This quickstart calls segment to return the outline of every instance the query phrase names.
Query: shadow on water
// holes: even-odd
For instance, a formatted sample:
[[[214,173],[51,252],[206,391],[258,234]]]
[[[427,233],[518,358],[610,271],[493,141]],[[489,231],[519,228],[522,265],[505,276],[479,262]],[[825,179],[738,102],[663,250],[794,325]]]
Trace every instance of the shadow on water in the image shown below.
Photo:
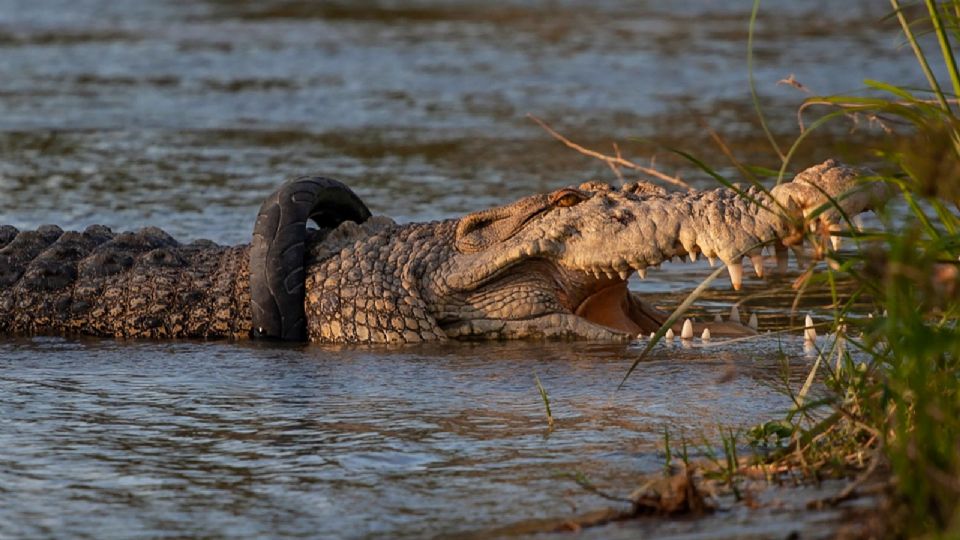
[[[226,243],[247,242],[258,203],[283,177],[316,172],[346,179],[375,211],[404,221],[446,218],[589,178],[614,179],[606,167],[562,147],[524,117],[532,112],[579,142],[605,151],[616,140],[624,154],[680,174],[702,188],[712,185],[664,148],[690,149],[732,175],[704,126],[718,130],[742,160],[774,166],[748,100],[743,50],[750,3],[669,2],[388,2],[215,1],[180,3],[115,0],[52,1],[0,0],[0,221],[25,228],[53,222],[72,229],[99,222],[120,230],[156,225],[185,240],[203,237]],[[790,406],[777,387],[783,375],[778,349],[786,350],[791,384],[800,384],[809,364],[794,337],[707,349],[659,348],[618,393],[615,389],[639,348],[590,344],[466,344],[394,349],[276,348],[240,343],[154,343],[40,338],[0,342],[0,536],[104,536],[130,534],[225,537],[390,536],[488,531],[503,523],[550,517],[603,502],[562,477],[580,471],[600,488],[620,493],[637,474],[659,469],[662,428],[708,437],[721,425],[748,426]],[[910,81],[917,75],[879,28],[884,11],[874,2],[770,2],[757,30],[757,86],[769,108],[778,138],[796,134],[795,105],[806,95],[776,82],[790,74],[821,94],[859,87],[863,78]],[[671,308],[709,272],[704,264],[671,267],[630,285]],[[796,156],[799,165],[838,155],[859,163],[858,142],[876,136],[866,129],[849,135],[845,127],[814,140]],[[765,328],[789,325],[787,292],[746,302]],[[745,293],[731,296],[719,285],[699,304],[704,316],[772,285],[748,279]],[[548,431],[534,374],[550,394],[557,427]],[[804,308],[824,308],[823,295]]]

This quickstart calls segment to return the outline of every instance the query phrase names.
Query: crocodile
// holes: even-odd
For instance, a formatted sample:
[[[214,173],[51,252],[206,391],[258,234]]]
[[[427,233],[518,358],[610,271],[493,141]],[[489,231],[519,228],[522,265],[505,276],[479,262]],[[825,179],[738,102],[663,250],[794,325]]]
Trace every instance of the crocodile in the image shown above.
[[[182,243],[155,227],[119,233],[95,224],[78,233],[47,224],[29,232],[0,226],[0,334],[83,334],[124,338],[234,338],[263,337],[331,343],[410,343],[456,339],[560,338],[623,341],[659,328],[669,315],[651,306],[626,286],[629,278],[677,257],[720,259],[727,267],[733,287],[740,289],[745,255],[758,275],[765,273],[763,249],[771,246],[779,269],[786,265],[788,246],[801,246],[808,226],[828,239],[844,218],[876,207],[890,194],[882,183],[861,181],[859,170],[829,159],[766,191],[755,186],[672,193],[648,183],[633,182],[618,186],[592,181],[526,197],[511,204],[475,212],[458,219],[402,224],[372,213],[345,184],[321,177],[302,177],[286,183],[262,204],[250,245],[222,246],[206,240]],[[696,325],[695,332],[708,327],[714,335],[740,335],[753,330],[732,322]]]

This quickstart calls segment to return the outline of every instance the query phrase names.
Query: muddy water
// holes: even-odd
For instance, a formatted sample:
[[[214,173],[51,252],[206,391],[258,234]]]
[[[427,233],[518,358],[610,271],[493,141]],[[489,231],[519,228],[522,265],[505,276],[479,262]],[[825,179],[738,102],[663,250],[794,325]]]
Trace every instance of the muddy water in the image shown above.
[[[406,221],[449,217],[584,178],[611,178],[609,170],[558,145],[524,117],[532,112],[583,143],[607,149],[617,139],[623,152],[707,186],[661,146],[689,148],[726,171],[703,126],[719,130],[742,159],[774,165],[750,111],[744,58],[749,2],[304,2],[272,1],[0,0],[0,222],[28,228],[51,222],[73,229],[98,222],[120,229],[157,225],[184,239],[246,242],[259,200],[286,175],[322,172],[348,181],[375,211]],[[584,344],[496,344],[390,349],[279,348],[228,342],[133,343],[102,340],[37,338],[0,341],[0,537],[155,537],[161,535],[219,537],[416,537],[475,532],[603,504],[564,476],[580,472],[605,489],[626,494],[635,475],[658,469],[663,428],[710,436],[719,425],[748,426],[790,405],[777,388],[782,376],[776,339],[713,349],[660,348],[619,391],[614,391],[638,349]],[[757,84],[781,141],[797,133],[792,109],[805,94],[775,83],[790,74],[819,93],[853,90],[867,77],[910,83],[918,74],[880,21],[885,8],[877,2],[824,2],[765,2],[757,32]],[[633,286],[674,301],[708,272],[706,267],[665,268]],[[799,153],[805,163],[836,155],[860,158],[845,128]],[[549,432],[532,379],[536,373],[550,393],[558,427]],[[784,324],[786,300],[760,301],[763,319]],[[794,385],[808,363],[794,341],[786,343]],[[753,531],[732,518],[710,529],[732,535]],[[732,299],[719,286],[705,307],[725,310]],[[810,517],[797,527],[829,531],[830,521]],[[746,294],[768,287],[755,279]]]

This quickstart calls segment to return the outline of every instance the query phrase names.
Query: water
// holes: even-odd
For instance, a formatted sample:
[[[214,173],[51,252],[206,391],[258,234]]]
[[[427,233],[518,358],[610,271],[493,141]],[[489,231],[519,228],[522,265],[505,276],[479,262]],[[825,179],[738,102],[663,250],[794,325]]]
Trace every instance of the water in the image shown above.
[[[374,211],[405,221],[449,217],[588,178],[612,178],[605,166],[561,147],[524,116],[532,112],[583,144],[606,150],[615,139],[626,155],[710,185],[659,145],[689,148],[726,171],[702,124],[721,132],[742,159],[774,165],[750,110],[744,58],[749,2],[357,2],[334,4],[276,1],[143,2],[132,0],[0,0],[0,222],[26,228],[52,222],[71,229],[98,222],[120,229],[159,225],[182,240],[209,238],[222,243],[247,242],[258,203],[283,177],[315,171],[347,180]],[[564,476],[580,471],[605,490],[629,494],[632,479],[661,467],[662,430],[711,436],[719,425],[748,426],[785,410],[777,340],[709,349],[661,348],[615,391],[638,348],[592,344],[472,344],[380,349],[285,348],[233,342],[153,343],[37,337],[0,341],[0,537],[404,537],[491,532],[501,526],[604,505]],[[908,54],[898,50],[881,2],[765,2],[757,32],[757,84],[781,140],[796,134],[794,108],[805,95],[776,82],[790,74],[820,94],[857,89],[867,77],[908,83],[921,81]],[[674,303],[709,271],[703,263],[681,270],[668,266],[633,288],[662,294],[664,304]],[[799,153],[804,164],[837,154],[862,161],[843,128]],[[716,310],[769,284],[751,279],[742,295],[718,286],[702,304]],[[789,301],[779,297],[760,304],[762,324],[785,325]],[[533,380],[536,373],[550,393],[558,427],[548,431]],[[793,385],[800,384],[810,361],[788,342]],[[748,531],[731,519],[727,534]],[[804,528],[830,527],[811,517]]]
[[[69,532],[71,537],[154,537],[159,534],[237,537],[338,535],[357,537],[385,534],[392,537],[483,531],[511,521],[556,515],[606,502],[579,489],[566,475],[582,473],[604,489],[628,492],[637,473],[662,467],[662,429],[697,437],[715,433],[715,427],[759,423],[772,410],[788,408],[790,401],[776,390],[780,371],[765,345],[698,350],[677,347],[660,350],[633,375],[622,390],[614,391],[636,350],[609,345],[516,343],[377,349],[278,348],[247,343],[199,342],[155,343],[37,337],[0,342],[0,444],[1,534],[29,538]],[[548,389],[557,426],[549,431],[533,375]],[[796,361],[794,383],[802,380],[804,362]]]

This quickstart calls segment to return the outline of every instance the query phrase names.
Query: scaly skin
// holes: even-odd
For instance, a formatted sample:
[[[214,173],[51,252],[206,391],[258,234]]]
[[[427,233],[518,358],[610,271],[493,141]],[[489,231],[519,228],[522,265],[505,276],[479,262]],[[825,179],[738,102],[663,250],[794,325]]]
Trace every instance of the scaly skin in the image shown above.
[[[773,189],[771,197],[752,187],[742,196],[730,189],[668,194],[643,183],[617,189],[597,182],[528,197],[511,205],[471,214],[459,220],[398,225],[383,217],[372,217],[360,225],[350,221],[308,235],[305,285],[307,328],[310,341],[342,343],[418,342],[448,339],[562,338],[624,340],[661,325],[666,315],[647,306],[625,288],[629,275],[677,256],[701,254],[722,259],[729,266],[734,287],[739,288],[741,255],[768,241],[781,246],[798,242],[805,218],[830,197],[837,198],[855,186],[856,172],[830,160]],[[78,333],[123,337],[244,337],[250,334],[251,324],[247,246],[223,247],[207,243],[180,245],[156,228],[113,236],[106,228],[92,227],[83,233],[63,233],[48,227],[14,235],[10,228],[0,230],[0,333]],[[838,199],[847,214],[863,212],[889,195],[882,184],[870,184],[855,195]],[[746,327],[730,324],[710,327],[714,335],[749,333]],[[828,232],[838,219],[836,212],[825,212],[814,220]]]
[[[107,227],[91,226],[83,232],[64,232],[54,226],[45,226],[35,231],[18,232],[10,226],[0,229],[0,333],[29,334],[83,334],[131,338],[216,337],[246,337],[250,331],[250,298],[248,289],[247,246],[223,247],[204,240],[183,246],[158,228],[146,228],[134,233],[113,234]]]

